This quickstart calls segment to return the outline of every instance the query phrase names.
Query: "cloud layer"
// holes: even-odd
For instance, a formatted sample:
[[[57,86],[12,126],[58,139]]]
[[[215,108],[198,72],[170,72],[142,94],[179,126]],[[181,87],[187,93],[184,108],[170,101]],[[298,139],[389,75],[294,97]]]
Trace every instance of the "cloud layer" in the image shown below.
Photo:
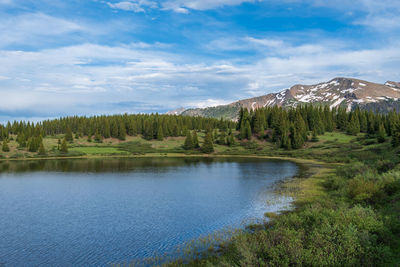
[[[398,18],[389,11],[400,11],[399,2],[386,0],[380,2],[365,0],[357,0],[334,5],[325,1],[290,0],[285,1],[197,0],[171,0],[161,1],[139,0],[107,2],[94,1],[90,6],[81,6],[79,10],[88,10],[84,16],[72,16],[73,7],[69,6],[58,9],[61,2],[54,1],[50,11],[44,8],[23,8],[11,1],[0,1],[0,36],[0,91],[1,97],[0,120],[19,118],[43,118],[63,115],[132,112],[162,112],[179,107],[202,107],[228,103],[240,99],[278,91],[297,83],[309,84],[327,80],[337,76],[349,76],[377,82],[400,79],[398,68],[400,59]],[[319,18],[314,13],[324,12],[329,20]],[[274,10],[273,15],[266,12],[267,8]],[[294,14],[293,7],[299,8]]]

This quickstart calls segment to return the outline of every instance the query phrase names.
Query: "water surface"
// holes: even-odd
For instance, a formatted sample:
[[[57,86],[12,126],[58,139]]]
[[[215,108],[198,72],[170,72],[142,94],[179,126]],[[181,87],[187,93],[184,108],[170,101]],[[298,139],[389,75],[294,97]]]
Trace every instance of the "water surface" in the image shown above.
[[[241,158],[227,159],[173,158],[124,158],[118,159],[63,160],[12,162],[0,162],[0,266],[106,266],[112,263],[128,262],[137,259],[174,252],[177,246],[190,240],[227,227],[239,227],[250,220],[263,217],[264,212],[280,210],[288,202],[268,202],[276,197],[272,193],[273,185],[284,178],[294,176],[298,168],[294,163],[283,161],[268,161],[261,159],[245,159]]]

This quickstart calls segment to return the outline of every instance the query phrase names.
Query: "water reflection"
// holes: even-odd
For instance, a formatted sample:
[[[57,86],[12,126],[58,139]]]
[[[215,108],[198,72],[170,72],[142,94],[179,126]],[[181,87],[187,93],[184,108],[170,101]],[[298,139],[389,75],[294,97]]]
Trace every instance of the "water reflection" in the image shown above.
[[[277,211],[289,202],[284,200],[272,203],[275,197],[272,191],[274,184],[289,176],[295,175],[298,169],[295,164],[283,161],[269,161],[251,158],[113,158],[109,159],[73,159],[38,161],[2,162],[0,166],[0,259],[8,266],[106,266],[111,262],[125,262],[165,253],[174,253],[177,246],[202,235],[206,235],[227,227],[240,227],[245,220],[263,218],[264,211]]]

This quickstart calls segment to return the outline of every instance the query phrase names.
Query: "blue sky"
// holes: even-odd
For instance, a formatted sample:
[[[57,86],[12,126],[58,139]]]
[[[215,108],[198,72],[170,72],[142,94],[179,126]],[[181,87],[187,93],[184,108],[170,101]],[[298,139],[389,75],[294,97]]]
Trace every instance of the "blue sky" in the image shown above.
[[[0,120],[17,119],[37,120],[59,116],[148,112],[163,112],[179,107],[201,107],[227,103],[240,99],[276,92],[297,83],[310,84],[325,81],[338,76],[354,77],[382,83],[388,80],[400,81],[400,0],[340,0],[336,1],[308,0],[106,0],[0,0]]]

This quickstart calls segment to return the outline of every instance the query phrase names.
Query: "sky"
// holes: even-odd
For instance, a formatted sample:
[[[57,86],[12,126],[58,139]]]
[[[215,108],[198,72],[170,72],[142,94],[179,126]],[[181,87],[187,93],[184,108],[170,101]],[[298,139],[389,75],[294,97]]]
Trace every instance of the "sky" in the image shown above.
[[[237,100],[279,91],[295,84],[311,84],[327,81],[335,77],[352,77],[380,83],[391,80],[400,82],[400,1],[396,0],[225,0],[6,0],[0,0],[0,121],[19,119],[36,120],[72,115],[82,115],[165,112],[180,107],[203,107],[229,103]]]

